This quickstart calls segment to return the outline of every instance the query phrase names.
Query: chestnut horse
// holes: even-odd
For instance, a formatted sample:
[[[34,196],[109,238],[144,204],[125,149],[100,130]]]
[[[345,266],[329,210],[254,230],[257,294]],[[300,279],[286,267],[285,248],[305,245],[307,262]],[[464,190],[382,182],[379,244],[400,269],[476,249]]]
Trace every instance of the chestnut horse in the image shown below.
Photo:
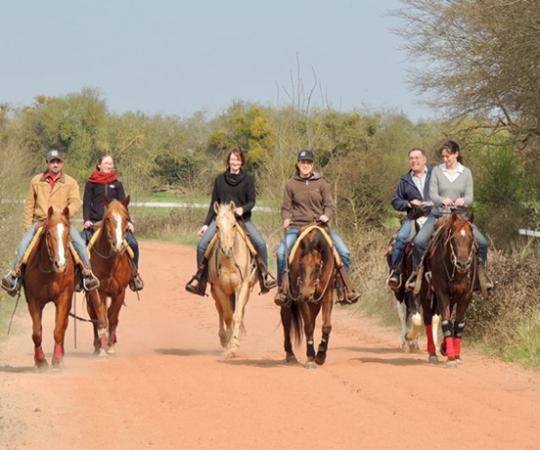
[[[453,211],[450,217],[439,220],[437,230],[426,254],[425,260],[426,270],[431,272],[431,288],[436,298],[441,316],[444,340],[441,346],[441,354],[447,355],[447,366],[456,368],[456,364],[460,359],[462,334],[464,330],[464,319],[467,307],[470,303],[477,274],[478,259],[476,255],[472,224],[473,216],[468,220]],[[430,360],[436,358],[435,345],[426,327]],[[425,297],[423,301],[424,316],[427,324],[430,319],[432,308]],[[451,319],[454,306],[456,306],[455,323],[453,324]]]
[[[291,335],[296,338],[297,343],[301,342],[301,328],[303,323],[307,347],[307,357],[306,368],[314,368],[316,363],[322,366],[326,359],[330,333],[332,328],[331,317],[336,266],[333,247],[329,241],[329,235],[322,227],[310,225],[301,229],[294,253],[289,268],[284,275],[284,282],[287,286],[288,296],[288,302],[281,307],[281,318],[284,329],[284,346],[287,362],[297,362],[292,348]],[[316,354],[313,339],[316,319],[322,308],[322,338]],[[307,234],[303,235],[302,231],[306,230]]]
[[[94,345],[95,353],[102,356],[115,353],[115,345],[117,341],[117,335],[116,331],[118,326],[120,309],[124,303],[126,288],[131,277],[133,268],[131,259],[127,252],[127,244],[125,238],[129,216],[127,208],[130,199],[129,196],[123,201],[105,199],[106,205],[99,235],[90,250],[90,256],[92,268],[100,283],[99,288],[87,294],[87,308],[93,324],[94,332]],[[107,309],[107,298],[112,299]],[[108,325],[108,343],[107,340],[107,323]]]
[[[213,206],[216,213],[216,231],[217,239],[211,250],[208,264],[209,272],[209,281],[211,285],[211,294],[214,299],[219,318],[219,336],[222,347],[226,348],[226,357],[234,357],[239,349],[239,343],[240,333],[243,328],[243,319],[250,292],[257,279],[257,268],[247,243],[247,237],[238,224],[234,212],[237,206],[233,203],[220,205],[216,202]]]
[[[24,290],[33,324],[33,330],[32,337],[35,348],[34,359],[36,368],[47,368],[48,364],[42,348],[42,314],[44,306],[50,302],[54,302],[56,309],[54,336],[55,344],[52,359],[52,367],[61,367],[64,353],[64,338],[68,323],[68,315],[71,308],[73,294],[75,287],[75,263],[70,248],[69,229],[70,231],[69,211],[67,207],[60,213],[49,207],[48,216],[44,222],[39,240],[30,253],[24,272],[23,278]]]

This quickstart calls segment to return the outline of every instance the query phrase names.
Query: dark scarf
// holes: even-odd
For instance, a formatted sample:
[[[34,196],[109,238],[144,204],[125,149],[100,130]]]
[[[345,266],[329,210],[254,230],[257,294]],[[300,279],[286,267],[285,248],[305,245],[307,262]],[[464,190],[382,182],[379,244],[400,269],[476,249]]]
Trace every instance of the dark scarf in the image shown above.
[[[236,186],[241,183],[244,179],[245,178],[245,174],[242,170],[237,174],[232,174],[229,169],[227,169],[224,174],[225,181],[230,185],[232,186]]]
[[[103,185],[111,183],[117,180],[116,173],[114,170],[111,172],[106,174],[96,169],[95,168],[88,180],[89,181],[93,183],[99,184],[103,184]]]

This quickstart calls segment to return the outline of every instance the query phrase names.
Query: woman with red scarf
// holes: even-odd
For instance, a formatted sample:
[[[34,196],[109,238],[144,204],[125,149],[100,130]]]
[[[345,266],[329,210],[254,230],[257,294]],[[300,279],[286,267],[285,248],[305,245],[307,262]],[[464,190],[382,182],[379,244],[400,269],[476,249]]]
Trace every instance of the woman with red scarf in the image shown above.
[[[93,172],[86,182],[83,200],[83,210],[84,230],[80,233],[84,240],[88,243],[93,233],[93,228],[94,223],[101,221],[104,213],[104,200],[106,196],[109,200],[116,199],[122,202],[126,197],[122,183],[117,178],[113,159],[111,155],[104,155],[99,159]],[[139,247],[133,233],[135,229],[131,220],[128,224],[128,231],[126,234],[126,240],[134,252],[134,263],[138,272],[139,254]],[[134,291],[142,290],[144,284],[137,271],[130,281],[129,286]]]

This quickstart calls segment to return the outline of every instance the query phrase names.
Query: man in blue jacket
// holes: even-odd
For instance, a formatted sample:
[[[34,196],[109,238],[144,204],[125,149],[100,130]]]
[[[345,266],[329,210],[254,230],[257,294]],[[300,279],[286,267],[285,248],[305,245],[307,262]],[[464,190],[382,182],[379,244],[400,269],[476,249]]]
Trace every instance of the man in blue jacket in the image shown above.
[[[410,169],[406,174],[401,177],[398,185],[392,199],[392,205],[395,210],[400,211],[407,212],[407,216],[403,222],[401,227],[396,237],[395,243],[391,257],[390,268],[390,273],[387,283],[390,288],[394,290],[398,289],[400,285],[400,266],[402,259],[404,250],[411,231],[411,226],[414,226],[414,220],[411,216],[414,207],[419,207],[430,202],[429,193],[429,186],[431,174],[431,167],[426,165],[427,159],[424,150],[418,148],[414,148],[408,152],[409,165]]]

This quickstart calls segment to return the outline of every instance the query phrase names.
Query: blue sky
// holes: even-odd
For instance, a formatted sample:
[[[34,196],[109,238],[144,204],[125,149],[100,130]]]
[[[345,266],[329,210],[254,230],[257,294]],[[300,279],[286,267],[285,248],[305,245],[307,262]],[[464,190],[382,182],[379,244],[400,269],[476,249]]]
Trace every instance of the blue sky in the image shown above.
[[[287,0],[201,0],[197,1],[147,0],[65,0],[37,1],[18,0],[2,3],[0,45],[0,101],[18,105],[30,104],[36,95],[62,95],[88,87],[98,88],[111,110],[120,113],[129,110],[185,116],[202,110],[214,115],[237,99],[275,105],[288,103],[285,89],[291,91],[290,72],[296,73],[298,56],[306,90],[312,85],[314,69],[331,106],[341,110],[384,110],[403,111],[414,120],[431,118],[430,110],[421,106],[407,84],[408,56],[398,48],[404,43],[391,31],[400,23],[387,12],[400,6],[399,0]],[[321,95],[319,89],[313,98],[316,104],[321,104]]]

